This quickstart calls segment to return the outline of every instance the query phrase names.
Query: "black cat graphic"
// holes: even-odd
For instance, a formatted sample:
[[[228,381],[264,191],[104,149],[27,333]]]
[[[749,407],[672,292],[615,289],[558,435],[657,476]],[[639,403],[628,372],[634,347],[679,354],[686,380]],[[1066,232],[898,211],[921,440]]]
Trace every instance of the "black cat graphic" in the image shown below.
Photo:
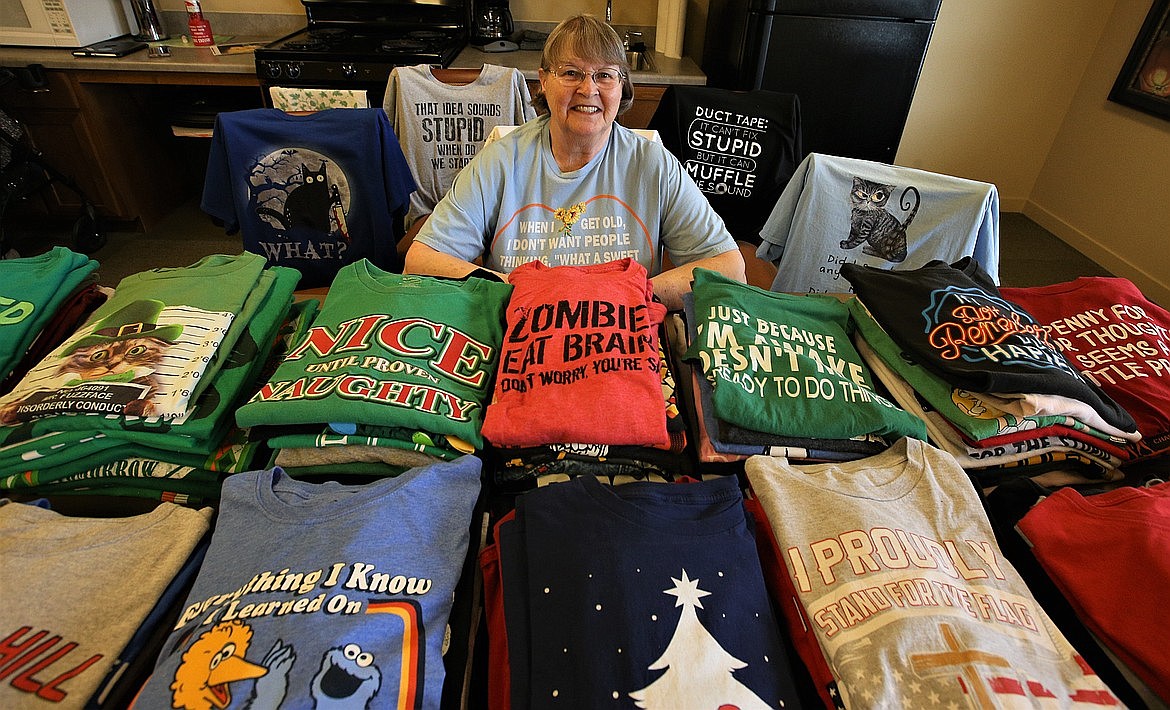
[[[332,190],[327,173],[327,163],[322,161],[318,170],[311,170],[304,163],[300,167],[301,182],[289,188],[282,213],[265,206],[257,206],[257,213],[275,219],[281,228],[287,230],[300,225],[319,232],[327,233],[331,232],[330,215],[334,206],[336,190]]]
[[[903,190],[900,205],[903,210],[909,210],[903,223],[886,210],[885,206],[895,187],[854,176],[850,200],[852,209],[850,217],[850,231],[848,239],[840,241],[840,248],[851,249],[864,243],[863,253],[885,259],[892,262],[903,262],[907,255],[906,231],[917,212],[920,204],[920,194],[914,186],[908,186]],[[907,202],[907,196],[912,191],[914,196],[913,206]]]

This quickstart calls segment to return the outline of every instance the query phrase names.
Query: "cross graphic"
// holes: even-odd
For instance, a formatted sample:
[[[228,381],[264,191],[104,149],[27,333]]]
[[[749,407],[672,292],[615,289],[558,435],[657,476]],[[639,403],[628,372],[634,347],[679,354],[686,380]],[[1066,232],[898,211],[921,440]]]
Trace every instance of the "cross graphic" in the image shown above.
[[[974,665],[978,664],[1003,668],[1010,667],[1009,661],[1003,657],[981,651],[963,648],[950,624],[941,623],[940,630],[948,650],[936,653],[911,654],[910,663],[913,670],[922,675],[927,675],[931,671],[947,671],[956,668],[975,696],[979,707],[995,707],[990,691],[986,686]]]

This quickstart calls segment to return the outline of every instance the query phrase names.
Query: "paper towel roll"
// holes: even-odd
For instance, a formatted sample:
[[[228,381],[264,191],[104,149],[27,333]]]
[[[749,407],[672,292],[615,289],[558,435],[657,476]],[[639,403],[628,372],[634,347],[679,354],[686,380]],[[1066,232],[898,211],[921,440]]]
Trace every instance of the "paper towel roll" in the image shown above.
[[[657,18],[655,49],[670,58],[681,58],[683,49],[685,29],[686,0],[659,0]]]

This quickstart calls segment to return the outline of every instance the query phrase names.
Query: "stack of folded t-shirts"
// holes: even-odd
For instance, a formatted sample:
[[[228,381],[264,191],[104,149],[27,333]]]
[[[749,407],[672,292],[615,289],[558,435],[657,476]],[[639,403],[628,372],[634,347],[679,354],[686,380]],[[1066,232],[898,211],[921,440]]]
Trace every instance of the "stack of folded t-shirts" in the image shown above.
[[[127,688],[124,682],[144,676],[130,672],[134,668],[151,668],[159,645],[151,640],[170,630],[169,615],[188,583],[212,517],[211,508],[197,510],[165,502],[146,513],[127,517],[77,517],[63,515],[40,504],[0,503],[0,579],[4,579],[5,603],[0,606],[0,626],[5,632],[5,682],[0,685],[0,707],[124,708],[136,688]]]
[[[588,475],[520,494],[514,511],[495,525],[495,542],[481,553],[488,635],[488,706],[497,708],[634,706],[648,708],[795,708],[810,694],[789,654],[767,593],[754,538],[737,479],[731,475],[690,483],[634,482],[611,487]]]
[[[912,271],[891,271],[846,264],[841,273],[852,283],[861,303],[853,306],[858,329],[858,348],[900,405],[925,419],[932,441],[957,459],[980,486],[988,488],[1016,476],[1042,476],[1048,486],[1118,479],[1117,467],[1130,458],[1127,444],[1141,438],[1131,415],[1099,387],[1081,374],[1050,340],[1044,328],[1028,312],[1003,298],[975,260],[965,259],[951,266],[938,261]]]
[[[762,524],[757,527],[762,563],[796,647],[828,707],[868,708],[903,707],[1120,707],[1117,697],[1058,629],[1000,549],[978,493],[951,455],[908,436],[876,456],[854,461],[793,466],[783,459],[759,456],[747,460],[745,470]]]
[[[693,289],[693,311],[687,317],[689,347],[683,356],[695,364],[691,380],[700,460],[706,462],[737,460],[753,455],[767,455],[807,461],[850,460],[877,453],[902,436],[925,438],[924,422],[899,408],[875,390],[871,375],[851,343],[849,310],[841,301],[831,296],[778,294],[733,281],[709,270],[696,268]]]
[[[684,311],[668,314],[666,324],[673,364],[679,380],[689,385],[682,388],[680,400],[688,417],[687,421],[698,459],[704,471],[717,472],[723,464],[735,464],[729,471],[734,471],[748,457],[754,455],[777,456],[802,460],[848,460],[883,451],[889,445],[881,436],[862,435],[843,440],[827,440],[817,437],[801,437],[785,436],[743,428],[717,418],[714,414],[711,382],[684,357],[697,336],[693,294],[684,294]]]
[[[63,247],[55,247],[43,254],[31,257],[0,260],[0,384],[0,393],[7,393],[38,358],[34,353],[39,352],[42,357],[87,316],[103,299],[92,279],[98,265],[96,261]]]
[[[250,392],[291,307],[298,273],[286,268],[266,269],[263,257],[245,253],[237,256],[214,255],[191,266],[142,272],[123,279],[111,298],[93,313],[90,320],[36,365],[0,403],[0,442],[0,487],[34,494],[99,492],[111,495],[133,495],[188,502],[217,497],[221,475],[249,468],[257,447],[236,429],[231,415],[240,398]]]
[[[1161,638],[1169,619],[1164,597],[1156,593],[1170,579],[1168,524],[1170,490],[1162,480],[1141,485],[1139,476],[1131,476],[1133,488],[1109,483],[1052,489],[1026,477],[1006,481],[982,498],[1003,553],[1020,574],[1056,626],[1127,707],[1167,707],[1170,703],[1170,687],[1163,681],[1170,676],[1170,657]],[[1134,671],[1137,666],[1159,668],[1165,700],[1159,700],[1149,686]],[[1118,641],[1119,649],[1131,648],[1136,657],[1146,656],[1152,661],[1132,664],[1110,649],[1105,640]],[[1052,577],[1036,558],[1046,556],[1055,569]],[[1031,535],[1025,539],[1019,522],[1028,515]],[[1054,578],[1072,572],[1078,577],[1058,586]],[[1088,572],[1108,564],[1108,573],[1095,575]]]
[[[1050,339],[1086,377],[1122,406],[1134,417],[1141,439],[1127,443],[1125,447],[1136,460],[1160,456],[1170,451],[1170,312],[1147,299],[1130,280],[1114,277],[1081,277],[1069,282],[1041,287],[1000,289],[1001,295],[1029,312],[1046,328]]]
[[[503,311],[512,286],[475,276],[459,280],[387,273],[365,260],[341,268],[313,325],[248,402],[236,410],[236,422],[264,440],[276,452],[273,462],[292,476],[393,475],[409,467],[450,460],[482,448],[481,424],[503,337]]]
[[[619,482],[631,478],[669,479],[689,472],[684,425],[674,399],[674,380],[669,371],[659,335],[666,308],[654,299],[646,268],[629,258],[596,265],[550,267],[538,262],[526,264],[508,275],[514,289],[507,308],[507,329],[493,396],[484,418],[484,437],[494,448],[499,463],[494,474],[499,484],[519,488],[576,475],[604,476]]]
[[[1167,590],[1170,580],[1170,482],[1143,487],[1124,487],[1087,496],[1071,488],[1057,490],[1040,500],[1018,521],[1017,529],[1029,545],[1033,555],[1092,634],[1116,658],[1119,666],[1137,676],[1136,688],[1147,688],[1159,698],[1150,707],[1170,705],[1170,650],[1165,642],[1165,631],[1170,623]]]

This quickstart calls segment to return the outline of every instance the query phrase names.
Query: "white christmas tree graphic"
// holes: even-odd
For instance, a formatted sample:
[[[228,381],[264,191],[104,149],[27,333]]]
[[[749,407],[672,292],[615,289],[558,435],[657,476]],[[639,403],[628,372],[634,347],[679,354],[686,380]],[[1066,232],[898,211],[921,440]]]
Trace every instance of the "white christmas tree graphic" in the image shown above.
[[[698,588],[699,579],[690,580],[684,568],[681,579],[671,578],[676,586],[663,592],[676,597],[675,607],[683,607],[674,634],[662,655],[648,669],[665,671],[661,676],[643,689],[629,693],[637,707],[652,710],[681,707],[744,710],[771,707],[747,687],[734,678],[733,671],[745,668],[746,664],[725,651],[699,620],[695,610],[703,607],[701,598],[711,594]]]

